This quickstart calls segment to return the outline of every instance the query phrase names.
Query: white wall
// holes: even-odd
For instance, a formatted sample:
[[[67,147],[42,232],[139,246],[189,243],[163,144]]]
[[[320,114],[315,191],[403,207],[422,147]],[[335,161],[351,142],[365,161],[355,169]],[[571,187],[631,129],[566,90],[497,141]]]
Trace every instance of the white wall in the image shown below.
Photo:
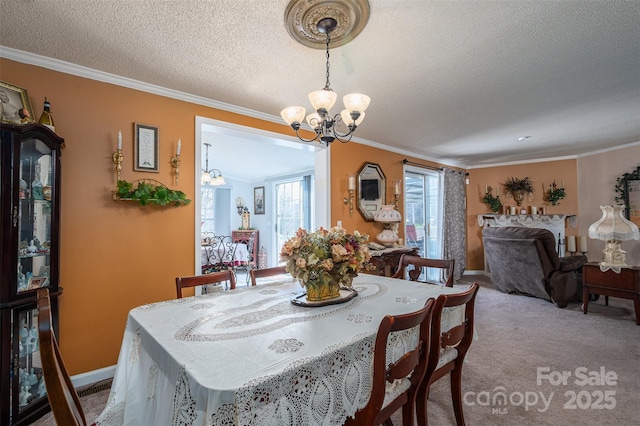
[[[589,226],[601,218],[600,205],[613,205],[616,194],[615,189],[616,179],[626,173],[634,171],[640,164],[640,141],[618,149],[596,153],[579,157],[577,163],[579,214],[579,235],[586,235]],[[640,240],[623,242],[621,246],[627,252],[626,261],[628,265],[640,266]],[[602,261],[603,241],[588,239],[588,251],[587,255],[590,261]]]

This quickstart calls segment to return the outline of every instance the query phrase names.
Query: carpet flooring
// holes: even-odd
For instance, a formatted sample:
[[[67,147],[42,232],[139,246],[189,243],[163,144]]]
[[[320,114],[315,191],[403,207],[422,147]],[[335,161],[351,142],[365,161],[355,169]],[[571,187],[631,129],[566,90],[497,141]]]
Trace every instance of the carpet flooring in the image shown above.
[[[552,426],[576,424],[588,426],[613,425],[628,426],[640,424],[640,326],[635,325],[633,301],[610,297],[609,306],[605,306],[603,297],[589,304],[589,314],[583,315],[580,303],[573,303],[563,310],[543,300],[525,296],[497,292],[489,280],[482,275],[466,275],[455,286],[463,287],[473,282],[479,282],[481,286],[477,297],[475,318],[477,338],[472,344],[463,369],[464,414],[467,425],[487,425]],[[449,379],[445,377],[433,385],[428,403],[429,424],[438,426],[455,424],[449,388]],[[93,422],[106,405],[108,389],[81,398],[88,421]],[[52,415],[48,414],[34,424],[38,425],[55,425]],[[402,424],[400,412],[393,416],[394,425]]]

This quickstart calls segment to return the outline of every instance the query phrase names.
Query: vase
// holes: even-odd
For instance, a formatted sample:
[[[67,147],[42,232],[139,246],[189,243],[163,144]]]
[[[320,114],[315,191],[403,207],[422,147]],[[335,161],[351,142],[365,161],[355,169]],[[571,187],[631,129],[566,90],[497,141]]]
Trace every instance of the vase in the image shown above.
[[[521,206],[524,199],[524,192],[520,191],[516,191],[512,193],[512,194],[516,202],[517,206]]]
[[[310,280],[303,283],[307,293],[307,301],[321,301],[336,298],[340,296],[340,283],[334,280],[328,282],[324,282],[316,280]]]

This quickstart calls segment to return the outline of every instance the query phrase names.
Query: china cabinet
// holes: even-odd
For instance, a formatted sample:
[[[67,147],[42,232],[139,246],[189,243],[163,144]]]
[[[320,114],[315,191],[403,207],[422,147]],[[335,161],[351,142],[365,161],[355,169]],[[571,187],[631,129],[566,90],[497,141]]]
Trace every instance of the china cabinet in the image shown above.
[[[59,272],[60,158],[64,140],[41,124],[16,125],[12,124],[1,124],[0,165],[0,332],[0,424],[5,425],[29,424],[49,410],[39,354],[37,323],[36,290],[41,287],[50,287],[54,331],[58,326],[58,297],[62,291],[59,285]]]

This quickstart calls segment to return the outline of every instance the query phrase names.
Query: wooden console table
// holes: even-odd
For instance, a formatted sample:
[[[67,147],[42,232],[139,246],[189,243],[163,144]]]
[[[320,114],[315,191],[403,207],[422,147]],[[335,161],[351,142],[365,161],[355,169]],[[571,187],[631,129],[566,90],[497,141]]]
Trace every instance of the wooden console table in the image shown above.
[[[587,314],[589,299],[589,294],[595,294],[604,295],[607,305],[609,296],[630,299],[634,301],[636,324],[640,326],[640,267],[628,267],[622,268],[619,274],[611,270],[603,272],[600,269],[599,263],[591,262],[583,265],[583,313]]]
[[[402,247],[390,248],[378,251],[371,251],[372,255],[369,263],[373,267],[366,273],[383,276],[391,276],[396,272],[400,259],[403,254],[407,254],[417,256],[418,254],[418,247]]]

